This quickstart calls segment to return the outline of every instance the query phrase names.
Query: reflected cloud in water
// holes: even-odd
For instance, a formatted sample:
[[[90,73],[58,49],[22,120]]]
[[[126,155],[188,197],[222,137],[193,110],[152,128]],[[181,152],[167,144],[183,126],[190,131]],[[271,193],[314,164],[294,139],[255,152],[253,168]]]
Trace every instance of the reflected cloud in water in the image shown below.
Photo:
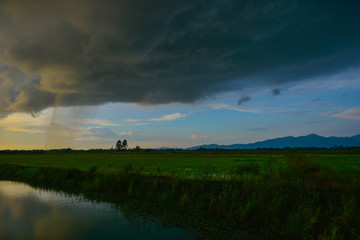
[[[129,222],[120,210],[114,208],[113,205],[104,203],[94,203],[77,196],[71,196],[53,191],[47,191],[36,189],[24,184],[6,181],[0,181],[0,239],[105,239],[195,239],[195,237],[188,234],[183,229],[175,228],[161,228],[156,224],[147,222],[140,225]]]

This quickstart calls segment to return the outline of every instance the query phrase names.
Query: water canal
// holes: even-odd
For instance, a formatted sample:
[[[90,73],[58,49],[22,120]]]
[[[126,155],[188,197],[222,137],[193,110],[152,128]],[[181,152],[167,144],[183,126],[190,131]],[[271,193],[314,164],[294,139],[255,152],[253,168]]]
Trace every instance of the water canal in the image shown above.
[[[99,239],[117,239],[128,240],[133,239],[139,240],[144,239],[148,240],[157,239],[172,239],[176,240],[185,239],[196,239],[196,237],[182,229],[174,227],[161,227],[157,224],[149,221],[130,221],[122,211],[114,205],[109,203],[98,203],[87,200],[79,196],[71,196],[67,194],[49,190],[36,189],[26,184],[22,183],[7,181],[0,181],[0,239]]]

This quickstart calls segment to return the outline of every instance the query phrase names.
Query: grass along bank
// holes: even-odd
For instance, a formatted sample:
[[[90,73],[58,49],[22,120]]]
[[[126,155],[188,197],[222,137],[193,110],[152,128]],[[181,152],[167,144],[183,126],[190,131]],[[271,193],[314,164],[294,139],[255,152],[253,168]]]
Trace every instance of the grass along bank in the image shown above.
[[[250,239],[359,239],[360,221],[358,217],[360,213],[360,186],[358,180],[336,172],[326,166],[317,164],[305,157],[294,155],[288,155],[283,158],[281,167],[268,161],[262,163],[248,162],[238,165],[233,169],[231,178],[218,177],[211,174],[211,169],[206,169],[195,178],[143,174],[141,168],[128,164],[110,171],[92,167],[85,169],[48,166],[1,163],[0,168],[0,179],[5,180],[23,181],[35,186],[65,191],[71,193],[83,193],[87,198],[102,200],[117,203],[124,208],[149,218],[157,219],[163,223],[176,225],[196,232],[200,238],[229,239],[245,235]],[[266,166],[270,168],[265,171]]]

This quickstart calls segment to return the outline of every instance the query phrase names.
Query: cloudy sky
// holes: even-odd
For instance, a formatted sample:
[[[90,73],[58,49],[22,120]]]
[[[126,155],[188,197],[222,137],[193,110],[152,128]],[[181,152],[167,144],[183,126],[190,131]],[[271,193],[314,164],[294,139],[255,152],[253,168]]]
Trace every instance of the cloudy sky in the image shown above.
[[[116,140],[126,138],[130,146],[153,147],[184,147],[209,143],[229,144],[234,143],[245,143],[288,135],[298,136],[314,133],[326,136],[351,136],[360,133],[360,1],[287,0],[269,1],[245,0],[208,0],[204,1],[170,0],[144,1],[136,0],[106,1],[76,0],[0,0],[0,149],[64,148],[108,148],[115,144]]]

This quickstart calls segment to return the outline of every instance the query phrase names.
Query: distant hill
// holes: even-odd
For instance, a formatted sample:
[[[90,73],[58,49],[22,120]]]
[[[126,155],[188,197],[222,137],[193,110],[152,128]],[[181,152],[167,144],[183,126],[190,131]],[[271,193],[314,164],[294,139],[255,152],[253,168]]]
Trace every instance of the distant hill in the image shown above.
[[[306,136],[294,137],[291,136],[271,139],[263,141],[259,141],[254,143],[244,144],[219,145],[215,144],[202,145],[188,148],[186,150],[195,150],[200,148],[213,149],[219,148],[226,149],[245,149],[268,148],[284,148],[289,147],[294,148],[298,147],[307,148],[329,148],[337,146],[346,146],[351,147],[356,146],[360,146],[360,134],[350,137],[325,137],[314,134],[311,134]]]

